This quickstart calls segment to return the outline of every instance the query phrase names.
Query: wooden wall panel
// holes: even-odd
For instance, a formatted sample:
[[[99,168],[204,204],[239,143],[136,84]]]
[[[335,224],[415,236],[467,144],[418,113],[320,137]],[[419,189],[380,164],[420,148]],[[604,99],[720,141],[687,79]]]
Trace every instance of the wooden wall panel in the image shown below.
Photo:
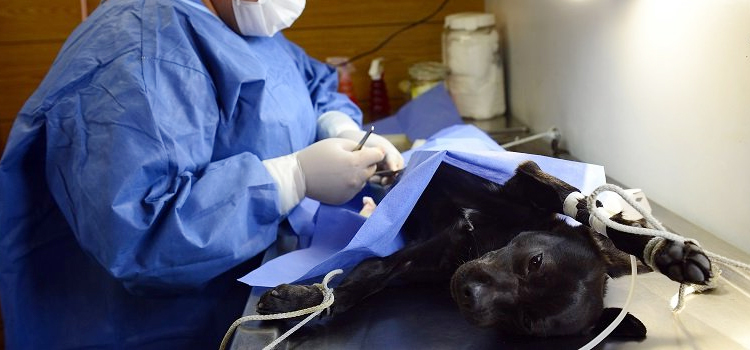
[[[9,128],[23,104],[42,80],[66,38],[81,21],[81,0],[1,0],[0,5],[0,133],[0,153],[4,150]]]
[[[351,27],[376,26],[411,23],[423,18],[439,8],[443,0],[413,0],[385,1],[331,0],[309,0],[303,13],[290,30],[296,30],[320,27],[332,27],[336,28]],[[445,15],[456,12],[473,11],[484,11],[484,0],[450,0],[445,5],[442,10],[433,17],[430,22],[442,22]]]
[[[24,103],[33,92],[44,77],[62,45],[62,41],[39,42],[8,44],[0,45],[4,54],[0,55],[0,120],[13,120]]]
[[[0,43],[13,42],[59,40],[64,40],[81,21],[80,0],[1,0],[0,5]]]
[[[1,144],[3,148],[7,142],[8,136],[13,123],[13,120],[0,120],[0,144]],[[0,328],[0,331],[2,331],[2,328]]]
[[[89,15],[90,14],[91,14],[101,2],[101,0],[86,0],[86,9]]]

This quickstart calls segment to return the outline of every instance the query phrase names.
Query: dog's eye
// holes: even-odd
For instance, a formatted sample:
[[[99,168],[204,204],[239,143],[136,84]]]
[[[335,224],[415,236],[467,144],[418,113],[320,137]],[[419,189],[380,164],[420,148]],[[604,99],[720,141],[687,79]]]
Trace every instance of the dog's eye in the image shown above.
[[[533,272],[538,270],[542,263],[543,255],[544,254],[540,253],[531,258],[529,261],[528,266],[528,270],[529,272]]]

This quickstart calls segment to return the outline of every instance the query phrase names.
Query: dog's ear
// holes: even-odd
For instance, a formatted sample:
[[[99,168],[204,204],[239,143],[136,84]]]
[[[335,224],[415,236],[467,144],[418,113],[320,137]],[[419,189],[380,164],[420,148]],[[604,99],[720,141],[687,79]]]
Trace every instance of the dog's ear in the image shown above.
[[[647,330],[644,324],[637,318],[628,312],[625,317],[609,336],[610,337],[632,339],[644,339],[646,336]],[[592,336],[599,333],[612,323],[622,309],[618,308],[605,308],[597,323],[591,332]]]

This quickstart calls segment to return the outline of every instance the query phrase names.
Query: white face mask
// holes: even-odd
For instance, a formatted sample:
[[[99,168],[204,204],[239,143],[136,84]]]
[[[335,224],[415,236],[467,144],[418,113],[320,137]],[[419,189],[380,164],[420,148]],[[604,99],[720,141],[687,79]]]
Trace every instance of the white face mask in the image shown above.
[[[232,0],[234,14],[240,31],[243,35],[252,36],[273,36],[279,31],[289,27],[301,14],[306,4],[306,0],[259,0],[255,2],[239,0]]]

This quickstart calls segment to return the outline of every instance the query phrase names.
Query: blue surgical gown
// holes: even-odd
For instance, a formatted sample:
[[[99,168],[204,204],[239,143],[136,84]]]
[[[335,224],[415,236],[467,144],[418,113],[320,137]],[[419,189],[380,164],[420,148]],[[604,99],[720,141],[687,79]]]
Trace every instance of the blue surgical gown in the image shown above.
[[[232,321],[241,314],[249,290],[235,279],[250,270],[246,265],[274,241],[280,221],[277,187],[260,161],[298,151],[316,141],[316,119],[324,111],[339,110],[361,123],[361,112],[343,95],[337,93],[336,70],[313,59],[279,34],[271,38],[244,38],[237,35],[196,0],[122,0],[105,2],[71,34],[40,86],[18,114],[0,164],[0,293],[8,349],[108,348],[139,349],[215,349]]]

